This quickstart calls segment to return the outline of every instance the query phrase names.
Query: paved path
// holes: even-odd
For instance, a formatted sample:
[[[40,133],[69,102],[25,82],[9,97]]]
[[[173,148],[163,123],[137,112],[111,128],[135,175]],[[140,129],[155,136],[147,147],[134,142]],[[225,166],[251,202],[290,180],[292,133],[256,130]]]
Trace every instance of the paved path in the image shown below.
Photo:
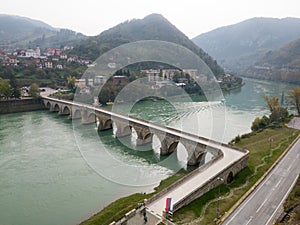
[[[147,220],[146,224],[144,221],[144,217],[142,213],[138,212],[134,217],[127,221],[126,225],[145,225],[143,224],[150,225],[155,225],[159,223],[160,221],[161,220],[150,213],[146,211]]]
[[[297,141],[286,155],[269,174],[263,181],[255,190],[253,193],[248,196],[245,200],[221,225],[260,225],[258,224],[267,225],[272,224],[275,222],[277,214],[279,208],[282,204],[292,188],[294,183],[295,183],[300,172],[300,138]]]
[[[202,186],[207,180],[211,179],[216,178],[218,174],[224,170],[227,167],[231,165],[245,155],[245,153],[234,150],[229,147],[222,146],[221,150],[223,151],[224,156],[209,167],[203,171],[198,173],[191,177],[183,183],[160,198],[147,206],[148,208],[153,214],[162,216],[162,212],[164,211],[166,199],[167,197],[171,197],[174,204],[190,194],[195,190]],[[209,146],[216,147],[220,148],[220,146],[215,145],[211,142]]]

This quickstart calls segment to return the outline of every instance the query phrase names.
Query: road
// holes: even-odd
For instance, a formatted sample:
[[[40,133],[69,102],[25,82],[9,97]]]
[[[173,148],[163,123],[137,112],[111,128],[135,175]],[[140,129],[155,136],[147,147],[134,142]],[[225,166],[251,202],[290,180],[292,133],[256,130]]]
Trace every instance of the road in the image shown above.
[[[280,207],[288,195],[297,179],[300,172],[300,140],[299,138],[290,150],[280,162],[275,167],[267,176],[263,181],[245,200],[238,208],[234,210],[232,214],[221,224],[224,225],[267,225],[275,223],[277,213]]]

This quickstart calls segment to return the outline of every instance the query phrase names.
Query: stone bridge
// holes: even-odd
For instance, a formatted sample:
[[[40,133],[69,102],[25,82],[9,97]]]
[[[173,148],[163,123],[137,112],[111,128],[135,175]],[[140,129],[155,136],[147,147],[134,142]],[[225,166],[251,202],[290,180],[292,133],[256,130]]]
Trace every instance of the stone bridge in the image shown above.
[[[188,165],[196,165],[204,161],[207,150],[216,157],[221,155],[222,153],[219,149],[213,148],[207,148],[207,146],[199,142],[190,139],[189,136],[183,137],[184,132],[170,128],[161,126],[139,119],[128,116],[121,115],[102,108],[92,106],[74,102],[45,97],[44,96],[43,101],[46,108],[53,112],[57,112],[60,115],[68,115],[70,119],[81,119],[81,124],[87,124],[96,123],[98,131],[102,131],[115,128],[116,132],[114,134],[116,138],[120,138],[132,135],[134,129],[137,135],[136,145],[142,145],[152,143],[154,134],[159,140],[161,144],[160,153],[162,155],[167,155],[175,151],[180,142],[186,149],[188,156]]]
[[[82,124],[97,123],[98,132],[114,128],[114,137],[119,138],[132,135],[134,129],[137,135],[136,145],[141,145],[151,143],[155,134],[161,142],[160,155],[166,155],[176,151],[178,144],[181,143],[185,148],[188,154],[188,165],[197,165],[204,159],[207,152],[210,152],[213,156],[212,160],[192,172],[177,182],[147,200],[146,207],[148,212],[162,218],[165,205],[165,200],[168,196],[172,198],[172,213],[177,210],[222,183],[230,183],[235,175],[242,169],[247,166],[249,152],[245,150],[237,148],[221,143],[168,127],[161,126],[147,121],[120,114],[97,107],[81,103],[55,99],[44,96],[42,100],[46,108],[61,115],[68,115],[72,119],[81,119]]]

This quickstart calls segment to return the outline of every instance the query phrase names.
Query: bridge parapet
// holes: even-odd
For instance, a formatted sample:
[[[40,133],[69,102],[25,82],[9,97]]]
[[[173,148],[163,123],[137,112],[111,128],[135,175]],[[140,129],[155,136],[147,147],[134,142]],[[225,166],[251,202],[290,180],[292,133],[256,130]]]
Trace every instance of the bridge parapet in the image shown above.
[[[217,174],[208,180],[202,185],[197,189],[191,193],[174,204],[172,212],[174,212],[198,198],[212,189],[218,186],[222,183],[228,183],[232,182],[233,178],[236,174],[238,172],[242,169],[246,167],[248,162],[248,155],[245,155],[245,156],[241,158],[237,161],[231,165],[222,170],[219,174]],[[203,170],[210,166],[213,162],[209,162],[202,167],[201,170]]]

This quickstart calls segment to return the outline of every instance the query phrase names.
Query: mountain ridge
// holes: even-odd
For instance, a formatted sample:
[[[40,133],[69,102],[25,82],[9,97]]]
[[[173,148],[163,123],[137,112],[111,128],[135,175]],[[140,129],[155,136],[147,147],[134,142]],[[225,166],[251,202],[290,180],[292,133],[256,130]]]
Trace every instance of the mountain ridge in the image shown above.
[[[9,48],[16,48],[21,47],[25,48],[30,47],[35,47],[38,45],[41,47],[57,47],[62,44],[69,43],[75,44],[86,36],[85,35],[66,29],[55,28],[48,24],[42,21],[33,19],[26,17],[21,16],[4,14],[0,14],[0,47]],[[59,40],[58,36],[62,36],[63,35],[65,36]],[[51,39],[55,39],[54,43]],[[67,30],[70,32],[65,32]]]
[[[160,14],[151,14],[141,19],[132,19],[119,24],[101,33],[82,42],[71,51],[74,53],[85,56],[94,60],[99,57],[103,53],[120,45],[141,40],[157,40],[166,41],[182,45],[197,54],[211,69],[214,74],[218,76],[223,75],[224,71],[211,56],[210,56],[194,43],[183,33]]]
[[[291,17],[283,18],[283,19],[263,17],[256,17],[238,23],[218,28],[209,32],[199,35],[192,39],[198,46],[200,46],[211,55],[223,66],[230,71],[232,70],[237,71],[247,68],[252,65],[261,57],[263,57],[266,52],[280,47],[300,37],[300,19]]]
[[[279,81],[283,81],[287,82],[300,84],[300,38],[279,48],[272,51],[269,51],[252,66],[245,70],[245,75],[249,77]]]

